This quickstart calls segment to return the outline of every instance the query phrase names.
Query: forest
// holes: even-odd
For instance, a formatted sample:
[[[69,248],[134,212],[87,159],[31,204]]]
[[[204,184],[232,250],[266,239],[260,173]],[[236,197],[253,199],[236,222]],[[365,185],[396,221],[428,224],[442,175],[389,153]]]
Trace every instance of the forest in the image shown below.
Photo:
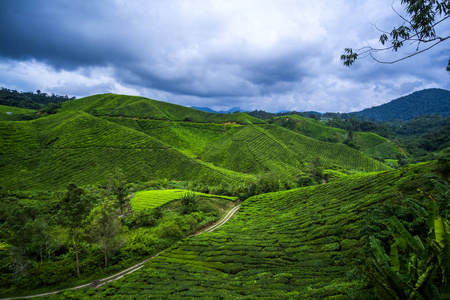
[[[273,114],[261,111],[227,114],[211,113],[142,97],[111,94],[100,94],[78,99],[40,93],[22,93],[1,88],[0,116],[0,298],[54,293],[41,298],[59,299],[118,298],[154,299],[205,298],[242,299],[391,299],[450,297],[450,286],[447,281],[450,271],[449,199],[450,160],[449,115],[425,113],[402,119],[374,120],[354,114],[296,112]],[[235,214],[213,230],[208,230],[231,211]],[[424,90],[417,95],[430,93],[429,102],[439,90]],[[117,276],[124,270],[132,270],[127,276]]]

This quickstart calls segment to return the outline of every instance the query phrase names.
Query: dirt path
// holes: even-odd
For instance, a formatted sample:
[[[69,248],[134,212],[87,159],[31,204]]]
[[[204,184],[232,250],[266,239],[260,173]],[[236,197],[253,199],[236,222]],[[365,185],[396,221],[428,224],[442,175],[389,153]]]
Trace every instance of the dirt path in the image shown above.
[[[165,250],[163,250],[155,255],[146,259],[143,261],[118,273],[102,279],[96,280],[90,283],[74,287],[46,293],[36,295],[22,296],[20,297],[2,298],[0,300],[19,299],[47,296],[53,295],[64,291],[73,290],[77,290],[86,287],[90,287],[95,288],[114,281],[119,279],[138,270],[142,268],[145,263],[151,260],[156,257]],[[228,221],[235,213],[240,207],[240,205],[237,205],[230,210],[225,217],[218,222],[198,233],[196,235],[207,232],[211,232],[220,227]]]

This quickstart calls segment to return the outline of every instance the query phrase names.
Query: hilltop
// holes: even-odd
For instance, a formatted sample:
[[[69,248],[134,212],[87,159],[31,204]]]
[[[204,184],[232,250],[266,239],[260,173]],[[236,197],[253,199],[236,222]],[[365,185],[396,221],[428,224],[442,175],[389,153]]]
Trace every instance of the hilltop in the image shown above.
[[[378,121],[387,121],[395,119],[405,120],[409,120],[422,115],[428,115],[437,114],[442,116],[446,116],[450,115],[450,91],[439,89],[425,89],[399,98],[382,105],[365,109],[361,111],[349,114],[356,116]]]
[[[228,122],[242,124],[261,124],[266,122],[243,113],[227,114],[209,113],[178,105],[137,96],[130,96],[110,94],[100,94],[64,102],[60,111],[68,111],[73,110],[84,111],[95,116],[111,116],[130,117],[142,119],[148,119],[174,121],[187,121],[201,123],[224,123]]]

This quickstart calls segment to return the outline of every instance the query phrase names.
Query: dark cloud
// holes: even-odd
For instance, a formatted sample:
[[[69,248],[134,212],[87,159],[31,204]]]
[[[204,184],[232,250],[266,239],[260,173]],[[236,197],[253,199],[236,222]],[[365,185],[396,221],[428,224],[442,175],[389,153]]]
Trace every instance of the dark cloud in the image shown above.
[[[448,78],[444,70],[450,54],[445,47],[437,48],[416,58],[394,65],[380,65],[369,59],[361,60],[352,68],[345,68],[339,60],[342,48],[363,45],[365,38],[375,43],[379,34],[369,22],[375,22],[386,27],[391,26],[397,18],[390,8],[391,0],[351,1],[339,0],[318,2],[274,1],[230,1],[224,2],[168,1],[40,0],[2,0],[0,7],[0,84],[26,89],[46,89],[51,92],[81,96],[102,92],[113,92],[139,94],[153,98],[159,97],[185,105],[210,106],[240,106],[246,109],[263,109],[275,111],[283,109],[312,110],[352,110],[371,106],[421,88],[436,87],[449,88]]]

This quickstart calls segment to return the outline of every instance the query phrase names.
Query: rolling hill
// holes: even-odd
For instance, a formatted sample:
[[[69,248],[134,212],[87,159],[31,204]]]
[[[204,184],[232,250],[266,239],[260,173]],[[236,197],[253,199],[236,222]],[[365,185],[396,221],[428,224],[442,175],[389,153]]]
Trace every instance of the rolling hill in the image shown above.
[[[174,121],[188,121],[200,123],[218,123],[235,122],[239,124],[260,124],[265,122],[244,113],[228,114],[209,113],[178,105],[136,96],[130,96],[110,94],[102,94],[69,101],[63,103],[61,111],[69,111],[73,110],[84,111],[95,116],[115,116],[132,117],[142,119],[169,120]]]
[[[64,187],[69,181],[75,181],[82,185],[100,183],[110,171],[118,166],[123,169],[129,181],[146,181],[158,179],[197,181],[216,186],[222,182],[247,182],[256,180],[255,175],[276,172],[280,177],[294,179],[300,169],[319,156],[324,167],[366,172],[388,170],[387,166],[354,149],[341,144],[334,144],[316,140],[264,122],[244,114],[211,114],[163,102],[137,97],[130,97],[107,94],[66,101],[58,114],[47,116],[31,121],[0,122],[0,134],[2,163],[0,185],[10,189],[48,189]],[[190,122],[185,121],[188,113]]]
[[[218,168],[188,157],[166,144],[138,131],[127,128],[90,115],[86,113],[72,111],[49,116],[32,121],[0,122],[0,137],[1,177],[0,184],[4,187],[10,189],[58,189],[66,186],[68,182],[75,181],[81,184],[94,184],[103,181],[106,175],[117,166],[122,168],[129,181],[147,181],[152,179],[167,178],[178,180],[198,180],[214,185],[223,181],[244,180],[249,176]]]

